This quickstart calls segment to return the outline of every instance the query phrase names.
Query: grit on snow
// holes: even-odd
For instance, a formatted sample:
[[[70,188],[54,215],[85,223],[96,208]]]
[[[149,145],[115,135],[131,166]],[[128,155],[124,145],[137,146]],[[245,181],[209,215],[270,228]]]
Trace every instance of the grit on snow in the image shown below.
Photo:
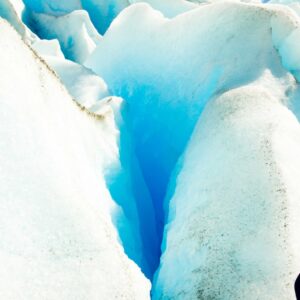
[[[272,0],[266,3],[255,1],[113,0],[0,0],[0,32],[0,264],[0,299],[17,300],[95,299],[216,300],[295,300],[293,285],[300,270],[300,190],[298,182],[300,177],[300,87],[300,4],[295,0]]]

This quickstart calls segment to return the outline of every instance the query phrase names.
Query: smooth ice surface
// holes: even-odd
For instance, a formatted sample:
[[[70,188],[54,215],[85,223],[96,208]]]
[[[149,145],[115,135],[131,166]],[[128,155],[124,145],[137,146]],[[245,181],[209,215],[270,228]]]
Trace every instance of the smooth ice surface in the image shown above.
[[[82,7],[89,12],[90,17],[98,31],[102,34],[104,34],[111,23],[123,9],[130,5],[130,0],[82,0]]]
[[[4,18],[5,19],[23,36],[25,33],[25,27],[22,23],[18,17],[17,13],[14,6],[13,5],[10,1],[11,0],[0,0],[0,17]]]
[[[118,132],[113,117],[112,110],[108,108],[105,115],[92,115],[80,110],[52,72],[23,42],[14,30],[1,20],[0,61],[1,76],[0,81],[1,122],[0,131],[0,167],[1,225],[0,258],[1,264],[0,299],[114,299],[120,297],[127,299],[149,299],[149,283],[140,270],[125,254],[118,240],[118,235],[110,216],[114,215],[114,211],[122,209],[113,201],[104,180],[105,175],[113,165],[118,164],[119,154],[117,142]]]
[[[56,0],[23,0],[23,1],[28,8],[33,11],[37,13],[43,13],[55,16],[63,15],[72,12],[73,10],[80,9],[81,7],[81,0],[70,0],[66,1]]]
[[[177,179],[175,193],[170,203],[170,213],[165,232],[165,246],[154,288],[154,299],[276,299],[294,299],[293,283],[300,269],[300,238],[298,231],[300,225],[299,216],[300,210],[298,180],[300,173],[300,126],[294,115],[280,102],[285,98],[280,91],[281,84],[275,80],[263,80],[258,83],[229,91],[209,103],[198,123],[183,159],[182,168]]]
[[[163,13],[164,16],[170,18],[174,17],[180,14],[188,11],[198,7],[198,5],[184,0],[163,0],[165,1],[157,0],[131,0],[132,4],[136,3],[143,2],[150,4],[154,9],[158,10]]]

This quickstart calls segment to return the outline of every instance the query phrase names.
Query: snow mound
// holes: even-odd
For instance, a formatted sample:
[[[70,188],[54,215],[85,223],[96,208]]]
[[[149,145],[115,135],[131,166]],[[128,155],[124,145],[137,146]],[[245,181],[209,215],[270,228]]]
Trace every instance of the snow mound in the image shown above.
[[[298,231],[300,224],[299,218],[300,210],[298,180],[300,173],[300,126],[293,114],[282,104],[280,93],[274,95],[274,90],[278,89],[278,85],[266,81],[262,84],[254,84],[227,92],[209,103],[198,123],[184,156],[174,195],[170,203],[170,211],[168,223],[166,227],[164,250],[154,289],[154,299],[281,299],[294,299],[293,283],[300,269],[300,238]]]
[[[49,68],[27,47],[15,31],[5,22],[1,20],[0,63],[2,74],[0,81],[1,122],[0,131],[0,195],[1,199],[0,226],[0,258],[1,264],[0,299],[117,299],[149,299],[149,291],[150,285],[139,269],[125,254],[118,240],[118,235],[111,219],[115,211],[120,209],[112,199],[104,180],[105,175],[119,161],[118,134],[112,111],[108,109],[105,115],[93,115],[80,110]]]

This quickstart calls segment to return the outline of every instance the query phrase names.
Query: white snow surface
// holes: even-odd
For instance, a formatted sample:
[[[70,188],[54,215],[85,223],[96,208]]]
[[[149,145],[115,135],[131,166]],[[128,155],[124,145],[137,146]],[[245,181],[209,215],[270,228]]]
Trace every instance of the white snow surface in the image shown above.
[[[293,283],[299,272],[300,266],[300,237],[298,233],[300,226],[300,194],[298,181],[300,174],[300,126],[295,117],[282,103],[283,94],[278,93],[279,83],[273,80],[261,80],[263,81],[226,92],[209,103],[198,123],[182,160],[182,168],[177,178],[175,192],[170,203],[169,219],[165,231],[164,251],[154,287],[154,299],[249,299],[294,299]]]
[[[0,278],[0,299],[7,299],[118,299],[149,299],[149,282],[134,263],[125,254],[119,242],[117,233],[111,219],[114,210],[119,209],[112,199],[104,180],[105,173],[117,163],[119,154],[117,141],[118,133],[111,108],[107,109],[105,115],[95,116],[79,109],[52,71],[27,47],[15,31],[5,22],[1,20],[0,93],[1,110],[0,143],[0,221],[0,259],[1,263]]]

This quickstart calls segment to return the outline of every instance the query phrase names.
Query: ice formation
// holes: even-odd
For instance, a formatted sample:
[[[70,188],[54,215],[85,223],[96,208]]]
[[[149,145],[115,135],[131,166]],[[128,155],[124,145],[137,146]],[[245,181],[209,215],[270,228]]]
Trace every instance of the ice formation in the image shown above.
[[[127,258],[118,241],[117,233],[109,217],[118,207],[112,200],[104,180],[105,173],[109,167],[118,163],[117,131],[111,109],[104,114],[93,115],[80,110],[53,73],[23,42],[10,26],[1,20],[1,32],[2,38],[0,42],[1,55],[0,64],[4,76],[1,76],[1,133],[0,156],[1,174],[0,181],[1,209],[1,232],[0,253],[1,267],[0,299],[100,299],[112,299],[123,296],[129,299],[148,299],[149,283],[132,261]]]
[[[103,299],[246,300],[295,299],[293,284],[300,270],[300,236],[296,233],[300,225],[300,190],[298,186],[300,167],[300,87],[300,15],[299,2],[295,0],[248,1],[120,0],[0,0],[0,29],[0,105],[0,206],[0,255],[1,269],[0,298],[12,300],[59,299]]]
[[[300,149],[300,126],[295,117],[272,93],[274,86],[267,81],[259,84],[247,86],[227,92],[211,101],[201,117],[183,158],[182,168],[178,176],[175,192],[170,205],[169,218],[165,233],[164,252],[156,281],[154,299],[294,299],[293,283],[299,272],[300,266],[300,237],[298,233],[300,208],[298,182],[300,166],[298,156]]]

